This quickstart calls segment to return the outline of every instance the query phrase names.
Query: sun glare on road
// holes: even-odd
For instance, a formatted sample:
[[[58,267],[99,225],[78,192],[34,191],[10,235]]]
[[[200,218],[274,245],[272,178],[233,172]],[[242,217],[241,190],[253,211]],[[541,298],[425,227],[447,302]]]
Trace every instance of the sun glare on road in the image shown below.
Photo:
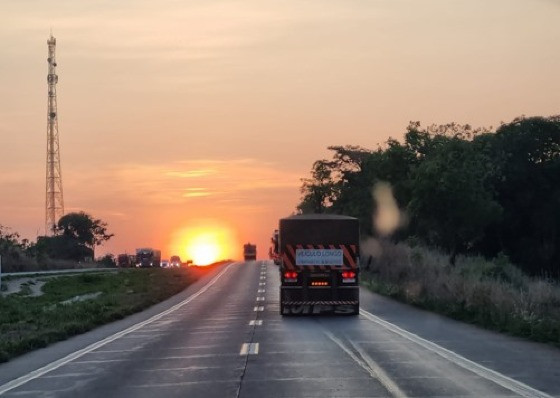
[[[235,240],[230,229],[221,225],[217,225],[214,223],[204,223],[198,225],[184,228],[173,233],[173,240],[170,249],[173,253],[178,253],[184,261],[188,260],[192,260],[194,265],[208,265],[223,259],[231,258],[236,246]]]

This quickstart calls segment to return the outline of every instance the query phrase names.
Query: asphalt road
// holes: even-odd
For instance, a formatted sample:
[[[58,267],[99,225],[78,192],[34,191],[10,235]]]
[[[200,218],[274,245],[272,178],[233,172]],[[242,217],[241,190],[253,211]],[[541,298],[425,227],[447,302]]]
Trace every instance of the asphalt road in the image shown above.
[[[397,303],[363,290],[361,294],[362,309],[358,317],[280,317],[278,305],[278,268],[268,262],[257,261],[223,266],[179,295],[144,312],[69,340],[26,355],[0,366],[0,394],[10,397],[202,397],[206,398],[245,397],[540,397],[560,396],[560,350],[486,331]]]

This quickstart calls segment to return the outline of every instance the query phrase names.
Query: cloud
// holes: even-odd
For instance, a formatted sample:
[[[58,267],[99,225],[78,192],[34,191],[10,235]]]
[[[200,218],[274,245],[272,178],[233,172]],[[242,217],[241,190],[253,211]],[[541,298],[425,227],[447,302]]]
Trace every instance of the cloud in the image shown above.
[[[186,178],[193,178],[206,176],[215,173],[215,170],[208,169],[206,170],[201,169],[201,170],[176,171],[170,171],[165,174],[169,176],[171,177]]]
[[[117,202],[121,204],[124,200],[130,204],[151,206],[156,205],[179,205],[205,197],[205,205],[229,205],[233,206],[257,202],[273,195],[280,190],[298,191],[301,177],[297,173],[283,170],[281,165],[269,162],[244,158],[230,160],[214,159],[184,160],[171,162],[166,164],[127,164],[115,166],[105,170],[96,170],[91,177],[87,177],[87,171],[75,171],[64,177],[71,182],[68,191],[82,192],[82,196],[90,198],[94,202],[100,203]],[[82,184],[84,180],[92,182],[89,189]]]

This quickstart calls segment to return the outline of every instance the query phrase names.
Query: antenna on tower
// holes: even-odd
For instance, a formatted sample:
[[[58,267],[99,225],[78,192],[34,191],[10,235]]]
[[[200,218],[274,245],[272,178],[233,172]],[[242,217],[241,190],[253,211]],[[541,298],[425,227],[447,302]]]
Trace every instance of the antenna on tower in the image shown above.
[[[56,40],[53,36],[51,27],[51,37],[47,40],[48,48],[48,73],[47,77],[48,89],[47,131],[46,185],[46,203],[45,207],[46,211],[45,235],[53,235],[55,232],[56,224],[59,219],[64,213],[64,207],[60,159],[59,139],[57,106],[56,85],[58,81],[58,77],[56,73],[56,66],[57,66],[55,53],[56,47]]]

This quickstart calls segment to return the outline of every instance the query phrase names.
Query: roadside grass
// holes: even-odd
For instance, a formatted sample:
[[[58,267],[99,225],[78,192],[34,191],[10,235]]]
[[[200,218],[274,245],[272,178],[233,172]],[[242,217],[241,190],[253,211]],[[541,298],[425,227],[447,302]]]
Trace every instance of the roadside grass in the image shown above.
[[[560,284],[549,280],[529,277],[511,264],[505,256],[501,256],[491,261],[478,257],[458,256],[455,266],[449,265],[449,256],[435,250],[419,246],[410,247],[402,243],[395,244],[388,242],[370,241],[364,243],[362,257],[366,260],[362,275],[362,284],[373,291],[425,309],[440,313],[449,317],[516,336],[560,346]]]
[[[125,317],[166,299],[179,292],[196,280],[211,268],[167,269],[125,269],[109,273],[85,273],[77,275],[49,277],[43,287],[43,296],[29,297],[30,288],[27,284],[21,292],[5,296],[0,296],[0,362],[5,361],[24,353],[90,330],[97,326]],[[91,295],[92,299],[78,300],[85,295]]]

